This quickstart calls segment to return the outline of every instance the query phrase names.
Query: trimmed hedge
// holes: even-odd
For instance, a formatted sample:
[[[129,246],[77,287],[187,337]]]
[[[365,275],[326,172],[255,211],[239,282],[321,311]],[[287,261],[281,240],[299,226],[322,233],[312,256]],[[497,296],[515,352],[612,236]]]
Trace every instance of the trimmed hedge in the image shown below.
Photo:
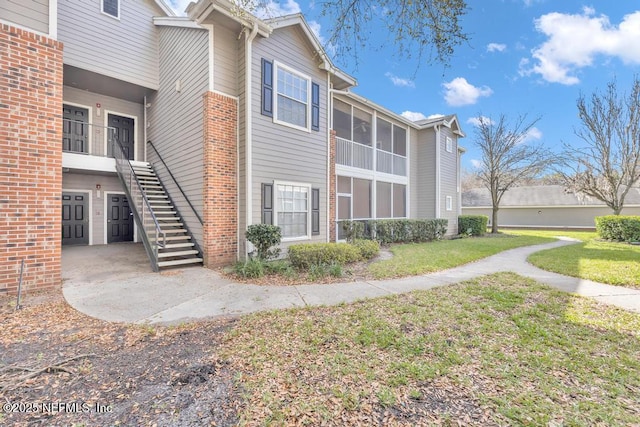
[[[313,265],[347,264],[361,260],[362,258],[361,252],[358,247],[350,244],[336,243],[310,243],[306,244],[296,244],[289,246],[288,251],[289,260],[294,267],[303,270],[309,269]]]
[[[636,242],[640,241],[640,216],[607,215],[607,216],[595,217],[596,230],[601,238],[609,240],[631,242]]]
[[[446,233],[448,220],[444,219],[385,219],[381,220],[342,221],[342,227],[345,232],[347,241],[351,242],[358,239],[364,239],[375,240],[383,244],[392,243],[425,242],[440,239]]]
[[[489,217],[485,215],[460,215],[458,218],[458,234],[469,234],[473,236],[483,236],[486,232]]]
[[[378,255],[380,250],[380,245],[378,241],[372,240],[357,239],[353,241],[352,245],[358,248],[363,259],[371,259]]]

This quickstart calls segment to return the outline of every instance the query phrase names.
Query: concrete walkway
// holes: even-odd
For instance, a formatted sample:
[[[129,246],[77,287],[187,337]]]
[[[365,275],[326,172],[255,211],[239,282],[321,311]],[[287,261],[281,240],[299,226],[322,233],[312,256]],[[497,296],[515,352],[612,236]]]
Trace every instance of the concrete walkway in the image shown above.
[[[501,271],[511,271],[565,291],[588,297],[629,310],[640,312],[640,290],[608,285],[561,275],[541,270],[527,263],[526,259],[531,253],[578,242],[571,239],[563,238],[552,243],[509,250],[470,264],[431,274],[392,280],[378,280],[332,284],[315,284],[291,286],[259,286],[235,283],[223,278],[212,270],[197,267],[150,274],[142,247],[138,245],[130,245],[127,252],[108,244],[100,250],[114,251],[112,255],[127,257],[128,266],[137,264],[137,268],[114,269],[115,265],[127,265],[109,262],[103,271],[83,258],[89,251],[74,248],[63,252],[63,271],[73,271],[64,276],[63,294],[68,303],[76,309],[90,316],[109,321],[133,323],[172,324],[197,319],[220,316],[239,315],[264,310],[323,305],[331,305],[416,290],[423,290],[454,283]],[[65,264],[74,266],[65,270]]]

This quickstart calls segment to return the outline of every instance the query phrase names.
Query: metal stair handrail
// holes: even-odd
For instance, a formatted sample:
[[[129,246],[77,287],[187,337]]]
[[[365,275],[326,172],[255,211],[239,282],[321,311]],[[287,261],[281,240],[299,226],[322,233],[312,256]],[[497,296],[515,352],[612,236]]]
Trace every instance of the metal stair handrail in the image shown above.
[[[149,201],[141,185],[130,161],[122,144],[118,139],[115,128],[108,128],[109,134],[109,138],[112,148],[112,153],[115,159],[117,174],[124,186],[125,192],[133,207],[132,212],[139,226],[142,230],[142,234],[143,243],[151,261],[153,271],[159,271],[158,262],[158,250],[165,247],[166,243],[166,234],[161,228],[159,222],[152,209]],[[145,215],[152,220],[155,231],[155,245],[151,245],[145,224]]]
[[[193,205],[184,191],[172,173],[170,169],[152,142],[153,141],[146,141],[152,148],[167,171],[169,175],[179,190],[201,225],[203,225],[203,221]]]

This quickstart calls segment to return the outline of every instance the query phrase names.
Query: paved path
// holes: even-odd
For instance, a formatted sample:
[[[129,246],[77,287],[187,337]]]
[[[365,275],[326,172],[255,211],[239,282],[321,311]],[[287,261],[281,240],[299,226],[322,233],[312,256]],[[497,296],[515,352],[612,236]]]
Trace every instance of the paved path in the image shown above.
[[[120,275],[115,274],[82,275],[65,279],[63,293],[68,303],[81,312],[103,320],[133,323],[169,324],[207,317],[237,315],[265,310],[322,305],[331,305],[410,291],[419,289],[423,290],[467,280],[476,277],[502,271],[511,271],[568,292],[590,297],[602,302],[640,313],[640,290],[608,285],[561,275],[541,270],[527,263],[526,259],[531,253],[578,242],[571,239],[563,238],[552,243],[509,250],[470,264],[426,275],[390,280],[378,280],[332,284],[317,284],[290,286],[260,286],[235,283],[221,277],[216,272],[203,268],[191,268],[166,272],[161,274],[144,272],[127,272]]]

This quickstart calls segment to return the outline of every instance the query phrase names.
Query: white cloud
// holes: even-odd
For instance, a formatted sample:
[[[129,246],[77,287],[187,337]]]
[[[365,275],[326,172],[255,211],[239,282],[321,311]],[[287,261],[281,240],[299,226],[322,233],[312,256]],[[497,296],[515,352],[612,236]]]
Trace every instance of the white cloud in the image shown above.
[[[482,166],[482,162],[480,160],[476,159],[471,159],[470,162],[473,167],[477,169],[480,169]]]
[[[272,18],[291,14],[300,13],[301,9],[298,3],[294,0],[286,0],[283,4],[279,1],[270,0],[265,2],[248,2],[248,9],[259,18],[264,19]]]
[[[388,72],[384,75],[391,80],[394,85],[394,86],[415,88],[415,84],[412,80],[398,77],[389,72]]]
[[[186,15],[185,10],[187,7],[193,0],[169,0],[169,4],[176,13],[176,14],[180,16],[184,16]]]
[[[477,117],[472,117],[467,120],[466,123],[471,124],[475,126],[479,126],[483,123],[490,124],[495,124],[495,122],[488,117],[484,116],[479,116]]]
[[[547,41],[532,50],[532,60],[524,59],[520,65],[520,75],[540,74],[545,81],[569,85],[577,84],[581,80],[575,75],[579,69],[593,65],[595,58],[600,55],[618,58],[627,64],[640,64],[640,11],[625,15],[619,25],[612,25],[606,15],[595,16],[594,8],[584,7],[581,14],[564,14],[556,12],[546,14],[535,20],[536,30],[548,37]]]
[[[423,120],[427,118],[423,113],[417,112],[407,111],[401,112],[401,116],[405,117],[407,119],[415,122],[416,121]]]
[[[433,119],[445,117],[445,115],[437,113],[436,114],[432,114],[427,117],[427,119]]]
[[[486,48],[488,52],[502,52],[506,50],[506,44],[496,43],[489,43]]]
[[[458,106],[471,105],[476,103],[480,97],[485,97],[489,96],[493,93],[492,89],[486,86],[480,87],[473,86],[472,84],[468,83],[466,79],[461,77],[457,77],[450,82],[442,84],[445,89],[445,100],[449,106]]]
[[[521,143],[525,143],[536,140],[540,140],[541,139],[543,135],[541,131],[536,127],[532,127],[524,137]]]

